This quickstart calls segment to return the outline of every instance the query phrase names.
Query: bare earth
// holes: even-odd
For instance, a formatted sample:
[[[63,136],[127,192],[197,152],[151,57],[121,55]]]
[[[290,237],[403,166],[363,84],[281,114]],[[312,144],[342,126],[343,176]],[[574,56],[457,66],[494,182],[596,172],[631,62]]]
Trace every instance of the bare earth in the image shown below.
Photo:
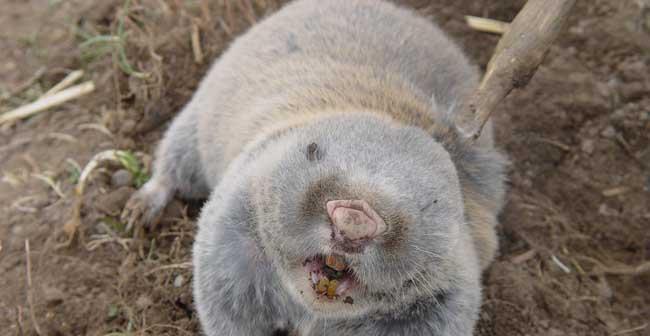
[[[190,251],[198,205],[177,201],[169,207],[165,221],[138,244],[116,219],[134,185],[118,187],[110,178],[121,166],[104,165],[92,175],[83,197],[81,223],[69,248],[60,246],[67,239],[63,227],[72,217],[75,200],[76,163],[83,167],[93,155],[107,149],[130,149],[147,166],[153,149],[171,117],[187,101],[209,64],[244,28],[280,7],[278,0],[212,1],[132,0],[128,9],[122,0],[2,0],[0,14],[0,113],[34,100],[73,70],[85,69],[84,80],[94,80],[96,92],[12,125],[0,125],[0,335],[37,335],[36,324],[42,335],[191,335],[199,330],[191,295]],[[485,275],[485,301],[476,335],[650,335],[650,147],[650,10],[640,11],[640,1],[594,0],[579,1],[564,35],[551,51],[528,87],[513,93],[496,116],[498,144],[511,157],[509,202],[500,220],[501,251],[497,260]],[[463,14],[511,20],[525,1],[411,0],[402,2],[414,7],[450,32],[483,70],[499,37],[474,31],[465,26]],[[25,240],[30,242],[32,302],[28,303]],[[199,33],[203,61],[198,63],[190,43],[194,24]],[[113,36],[104,42],[98,35]]]

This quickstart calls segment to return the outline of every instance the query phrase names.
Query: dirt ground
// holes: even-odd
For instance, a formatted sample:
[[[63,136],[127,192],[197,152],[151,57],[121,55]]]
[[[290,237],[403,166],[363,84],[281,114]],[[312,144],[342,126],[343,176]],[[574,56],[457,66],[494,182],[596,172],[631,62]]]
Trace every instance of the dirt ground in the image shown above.
[[[38,98],[72,70],[84,69],[84,80],[93,80],[97,88],[93,93],[11,125],[0,125],[0,335],[191,335],[199,330],[191,296],[189,260],[198,205],[177,201],[168,209],[165,220],[155,232],[148,232],[141,245],[133,241],[116,218],[134,186],[119,164],[104,165],[93,173],[83,195],[79,225],[69,246],[62,246],[68,236],[76,198],[74,188],[80,170],[96,153],[111,149],[131,150],[144,166],[129,173],[146,173],[154,146],[171,117],[186,102],[210,63],[244,28],[280,7],[280,1],[266,0],[183,1],[179,0],[0,0],[0,113]],[[579,0],[567,29],[527,87],[510,95],[496,116],[498,144],[511,157],[508,204],[500,219],[501,254],[484,276],[484,305],[476,335],[650,335],[650,58],[650,9],[641,10],[642,0]],[[449,32],[484,70],[499,36],[473,31],[464,24],[464,14],[510,21],[525,1],[403,0]],[[203,59],[192,49],[191,36],[198,31]],[[29,240],[31,277],[27,277],[25,240]]]

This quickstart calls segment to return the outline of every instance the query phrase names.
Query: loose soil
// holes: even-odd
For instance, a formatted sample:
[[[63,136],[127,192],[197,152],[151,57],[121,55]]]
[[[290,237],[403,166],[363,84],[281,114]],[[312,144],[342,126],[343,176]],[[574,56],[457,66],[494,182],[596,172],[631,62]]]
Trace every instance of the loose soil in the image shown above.
[[[36,335],[36,324],[42,335],[97,335],[134,333],[140,335],[191,335],[199,330],[191,295],[190,251],[198,205],[174,201],[161,225],[138,245],[115,219],[134,188],[110,179],[120,167],[107,164],[93,174],[82,199],[81,224],[71,245],[65,248],[64,224],[70,220],[75,201],[74,184],[77,178],[75,163],[84,166],[93,155],[107,149],[132,150],[148,169],[152,152],[170,118],[188,100],[211,60],[251,24],[280,7],[276,0],[205,1],[155,0],[131,0],[130,5],[114,0],[2,0],[0,15],[0,113],[34,100],[72,70],[85,69],[85,79],[95,81],[96,92],[30,118],[0,128],[0,335]],[[496,113],[498,144],[510,157],[508,204],[502,214],[499,230],[501,241],[500,255],[484,277],[484,304],[476,335],[648,335],[650,331],[650,266],[639,267],[650,260],[650,14],[642,1],[596,0],[578,2],[566,30],[528,86],[512,94]],[[403,0],[449,32],[484,70],[499,36],[473,31],[464,24],[464,14],[510,21],[525,1]],[[190,41],[194,25],[198,29],[204,58],[198,63]],[[30,242],[32,304],[28,303],[25,240]],[[114,35],[112,42],[101,42],[92,36]]]

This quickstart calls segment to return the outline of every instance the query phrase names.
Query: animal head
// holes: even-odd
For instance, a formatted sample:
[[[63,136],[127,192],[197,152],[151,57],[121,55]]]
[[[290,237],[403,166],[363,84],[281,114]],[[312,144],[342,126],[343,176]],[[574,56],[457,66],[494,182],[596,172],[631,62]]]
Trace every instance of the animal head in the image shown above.
[[[266,145],[254,162],[255,167],[250,180],[250,192],[259,242],[273,262],[285,289],[309,310],[328,316],[363,314],[378,306],[380,302],[397,302],[396,298],[416,297],[424,293],[434,295],[457,277],[459,271],[449,267],[473,248],[464,245],[464,211],[458,174],[449,152],[430,135],[421,129],[402,125],[371,113],[336,115],[289,131]]]

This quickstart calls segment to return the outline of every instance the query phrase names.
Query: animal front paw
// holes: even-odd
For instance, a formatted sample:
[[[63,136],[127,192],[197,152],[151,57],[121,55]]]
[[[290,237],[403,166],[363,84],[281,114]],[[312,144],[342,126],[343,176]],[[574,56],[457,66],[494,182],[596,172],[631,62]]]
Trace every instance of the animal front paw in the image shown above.
[[[154,228],[160,221],[165,208],[173,195],[173,190],[160,181],[153,179],[148,182],[139,190],[132,195],[124,207],[121,216],[121,221],[126,224],[126,228],[127,232],[135,228],[145,227]]]

